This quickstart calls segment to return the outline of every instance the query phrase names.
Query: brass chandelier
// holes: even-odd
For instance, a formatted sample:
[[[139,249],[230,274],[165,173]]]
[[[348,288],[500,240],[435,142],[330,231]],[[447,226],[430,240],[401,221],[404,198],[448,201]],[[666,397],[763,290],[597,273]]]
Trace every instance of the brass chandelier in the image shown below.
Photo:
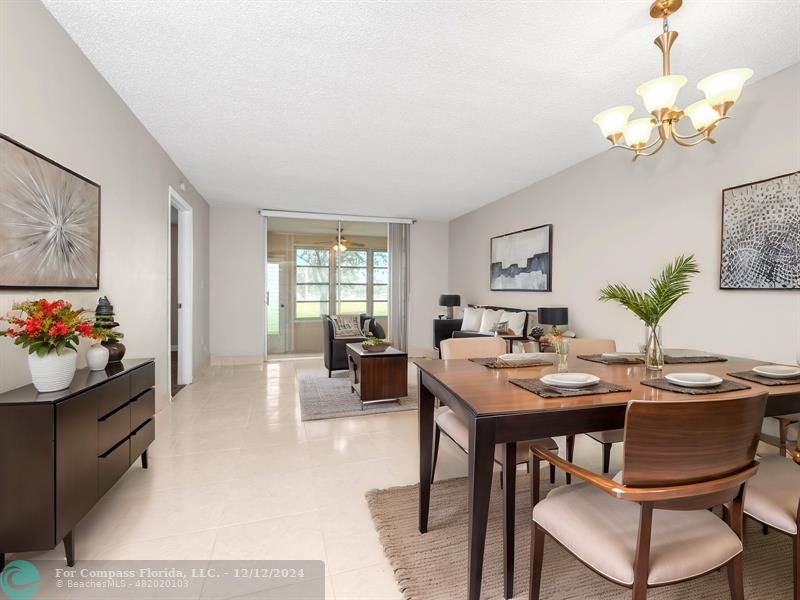
[[[704,141],[715,143],[711,135],[718,124],[726,118],[730,109],[740,96],[744,84],[754,73],[749,68],[735,68],[719,72],[701,80],[696,87],[705,93],[705,98],[688,106],[682,110],[675,105],[679,91],[688,81],[685,76],[670,74],[670,50],[678,36],[678,32],[669,30],[668,17],[681,7],[683,0],[657,0],[650,6],[650,17],[663,20],[663,33],[653,40],[662,53],[662,76],[643,83],[636,89],[651,117],[628,120],[635,109],[629,105],[613,107],[598,114],[592,119],[600,128],[602,133],[611,143],[613,148],[623,148],[634,152],[634,161],[641,156],[651,156],[659,151],[670,138],[680,146],[691,147]],[[695,131],[687,136],[677,132],[677,123],[685,116],[689,116]],[[653,127],[657,129],[657,139],[650,141]]]

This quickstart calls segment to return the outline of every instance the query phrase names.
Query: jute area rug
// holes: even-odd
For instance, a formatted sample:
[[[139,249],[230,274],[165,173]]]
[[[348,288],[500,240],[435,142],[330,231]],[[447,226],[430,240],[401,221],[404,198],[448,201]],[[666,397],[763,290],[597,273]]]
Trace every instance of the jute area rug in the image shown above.
[[[400,589],[408,600],[457,600],[467,597],[467,479],[460,478],[435,483],[432,487],[428,534],[420,535],[417,528],[418,497],[416,485],[367,492],[367,501],[382,544],[393,568]],[[790,600],[792,596],[791,538],[775,531],[763,536],[760,525],[746,519],[744,568],[745,580],[745,597],[749,600]],[[630,599],[631,591],[607,581],[583,565],[548,537],[545,547],[542,583],[542,598],[547,600]],[[492,493],[483,572],[482,598],[502,599],[502,523],[501,492],[496,476]],[[517,482],[515,598],[528,598],[530,526],[530,505],[527,475],[520,471]],[[726,571],[722,570],[689,582],[650,590],[647,599],[668,600],[730,600]],[[543,471],[543,497],[551,487]]]
[[[298,393],[301,410],[301,420],[305,421],[358,416],[401,411],[417,410],[417,392],[415,387],[409,385],[407,396],[398,400],[363,405],[356,393],[351,392],[349,373],[345,371],[334,372],[329,379],[325,369],[303,369],[297,371]]]

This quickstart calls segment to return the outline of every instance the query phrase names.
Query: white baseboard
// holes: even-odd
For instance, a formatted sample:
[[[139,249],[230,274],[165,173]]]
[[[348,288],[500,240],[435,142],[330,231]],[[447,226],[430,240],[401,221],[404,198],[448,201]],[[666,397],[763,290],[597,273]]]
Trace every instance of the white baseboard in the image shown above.
[[[264,360],[263,356],[237,355],[232,356],[218,355],[211,355],[210,360],[211,366],[226,366],[249,365],[262,364]]]

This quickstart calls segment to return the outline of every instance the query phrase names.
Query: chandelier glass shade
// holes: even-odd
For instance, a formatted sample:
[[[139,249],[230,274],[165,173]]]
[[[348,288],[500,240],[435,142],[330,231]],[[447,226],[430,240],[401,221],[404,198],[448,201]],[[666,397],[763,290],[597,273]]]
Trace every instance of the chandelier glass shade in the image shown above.
[[[636,89],[650,117],[630,119],[635,107],[628,105],[613,107],[596,115],[593,120],[599,127],[603,136],[610,141],[613,148],[623,148],[634,152],[634,161],[640,156],[651,156],[660,150],[669,139],[684,147],[694,146],[704,141],[716,143],[711,134],[721,120],[727,119],[729,110],[740,97],[744,84],[753,74],[753,70],[746,68],[729,69],[703,78],[696,87],[705,94],[705,99],[692,103],[684,109],[677,108],[678,93],[689,82],[685,76],[670,74],[670,50],[678,36],[677,32],[669,30],[668,16],[680,8],[683,0],[657,0],[651,5],[650,15],[655,18],[663,19],[663,33],[653,40],[662,52],[662,76],[643,83]],[[695,131],[685,134],[678,133],[677,124],[687,115]],[[658,136],[651,142],[653,128]]]

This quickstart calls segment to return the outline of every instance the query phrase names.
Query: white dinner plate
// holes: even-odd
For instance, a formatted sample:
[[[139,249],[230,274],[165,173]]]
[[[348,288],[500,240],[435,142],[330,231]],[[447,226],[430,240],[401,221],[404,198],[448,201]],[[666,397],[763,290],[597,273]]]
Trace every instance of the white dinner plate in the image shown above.
[[[578,389],[596,385],[601,380],[596,376],[591,374],[581,373],[557,373],[543,376],[540,380],[545,384],[554,387]]]
[[[753,368],[752,371],[762,376],[779,379],[800,376],[800,368],[786,365],[762,365]]]
[[[692,372],[690,373],[672,373],[665,375],[665,379],[674,384],[685,387],[692,387],[696,388],[713,387],[720,385],[724,380],[717,376],[709,374]]]

